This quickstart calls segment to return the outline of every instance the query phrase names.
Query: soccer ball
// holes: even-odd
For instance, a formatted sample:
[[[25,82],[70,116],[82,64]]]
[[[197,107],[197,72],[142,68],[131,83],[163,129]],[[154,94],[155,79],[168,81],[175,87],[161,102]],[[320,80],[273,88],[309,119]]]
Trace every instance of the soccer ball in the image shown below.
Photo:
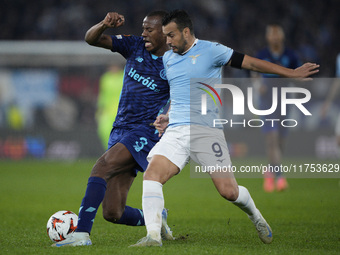
[[[54,242],[59,242],[64,240],[72,233],[76,230],[78,221],[78,216],[74,213],[70,211],[59,211],[55,213],[54,213],[49,219],[47,223],[47,233],[50,239]]]

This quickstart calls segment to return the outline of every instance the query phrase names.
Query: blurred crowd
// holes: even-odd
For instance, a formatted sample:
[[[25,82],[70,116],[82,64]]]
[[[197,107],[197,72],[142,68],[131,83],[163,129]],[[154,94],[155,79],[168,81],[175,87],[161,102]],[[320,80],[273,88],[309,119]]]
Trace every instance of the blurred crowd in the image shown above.
[[[218,41],[233,48],[238,51],[253,55],[266,44],[264,36],[266,24],[273,22],[282,24],[286,33],[286,44],[297,51],[303,61],[315,61],[322,65],[320,75],[324,77],[334,77],[334,68],[336,55],[340,52],[340,35],[338,31],[340,24],[340,0],[311,0],[307,1],[287,0],[277,0],[273,1],[263,0],[173,0],[169,1],[161,0],[131,0],[117,1],[99,0],[95,1],[89,0],[38,0],[34,1],[18,0],[1,0],[0,5],[2,12],[0,19],[2,26],[0,33],[0,40],[83,40],[84,35],[88,28],[102,20],[108,11],[116,11],[122,13],[126,19],[126,24],[122,31],[128,33],[137,35],[141,33],[141,22],[144,16],[149,12],[156,9],[170,10],[180,8],[187,10],[193,18],[195,26],[196,35],[198,38]],[[118,33],[121,31],[115,31],[111,33]]]

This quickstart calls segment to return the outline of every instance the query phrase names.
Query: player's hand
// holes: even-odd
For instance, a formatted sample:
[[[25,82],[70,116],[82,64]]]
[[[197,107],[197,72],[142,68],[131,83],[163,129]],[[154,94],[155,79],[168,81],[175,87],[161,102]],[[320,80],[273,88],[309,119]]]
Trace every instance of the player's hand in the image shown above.
[[[161,114],[156,118],[156,119],[154,123],[153,124],[158,131],[159,133],[159,137],[164,133],[167,126],[169,122],[169,117],[167,115]]]
[[[109,28],[116,28],[121,26],[124,25],[125,20],[124,16],[116,12],[109,12],[104,19],[103,22],[104,25]]]
[[[319,72],[319,69],[320,65],[313,63],[306,63],[301,66],[295,69],[294,70],[294,77],[297,78],[301,78],[304,80],[312,80],[312,78],[309,78],[310,76]]]

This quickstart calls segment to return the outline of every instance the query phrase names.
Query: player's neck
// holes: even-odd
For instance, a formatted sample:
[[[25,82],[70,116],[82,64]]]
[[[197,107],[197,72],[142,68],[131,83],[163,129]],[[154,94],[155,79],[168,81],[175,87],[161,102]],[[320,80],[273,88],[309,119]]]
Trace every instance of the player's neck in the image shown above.
[[[163,46],[155,52],[152,52],[152,54],[158,57],[159,57],[163,56],[166,51],[170,50],[170,49],[169,45],[166,44]]]
[[[186,54],[189,50],[190,51],[191,48],[194,47],[195,43],[196,44],[198,40],[195,36],[192,36],[188,41],[187,45],[188,45],[187,49],[184,49],[186,50],[182,53],[180,54],[182,55]]]

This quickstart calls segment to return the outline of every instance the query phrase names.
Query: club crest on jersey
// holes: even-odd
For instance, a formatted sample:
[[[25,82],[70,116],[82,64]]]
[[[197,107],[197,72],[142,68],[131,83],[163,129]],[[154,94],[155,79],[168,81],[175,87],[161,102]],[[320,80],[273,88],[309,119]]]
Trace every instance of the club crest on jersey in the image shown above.
[[[194,56],[194,55],[189,56],[191,59],[192,64],[196,64],[197,60],[197,56],[198,57],[201,55],[199,54],[197,55]]]

